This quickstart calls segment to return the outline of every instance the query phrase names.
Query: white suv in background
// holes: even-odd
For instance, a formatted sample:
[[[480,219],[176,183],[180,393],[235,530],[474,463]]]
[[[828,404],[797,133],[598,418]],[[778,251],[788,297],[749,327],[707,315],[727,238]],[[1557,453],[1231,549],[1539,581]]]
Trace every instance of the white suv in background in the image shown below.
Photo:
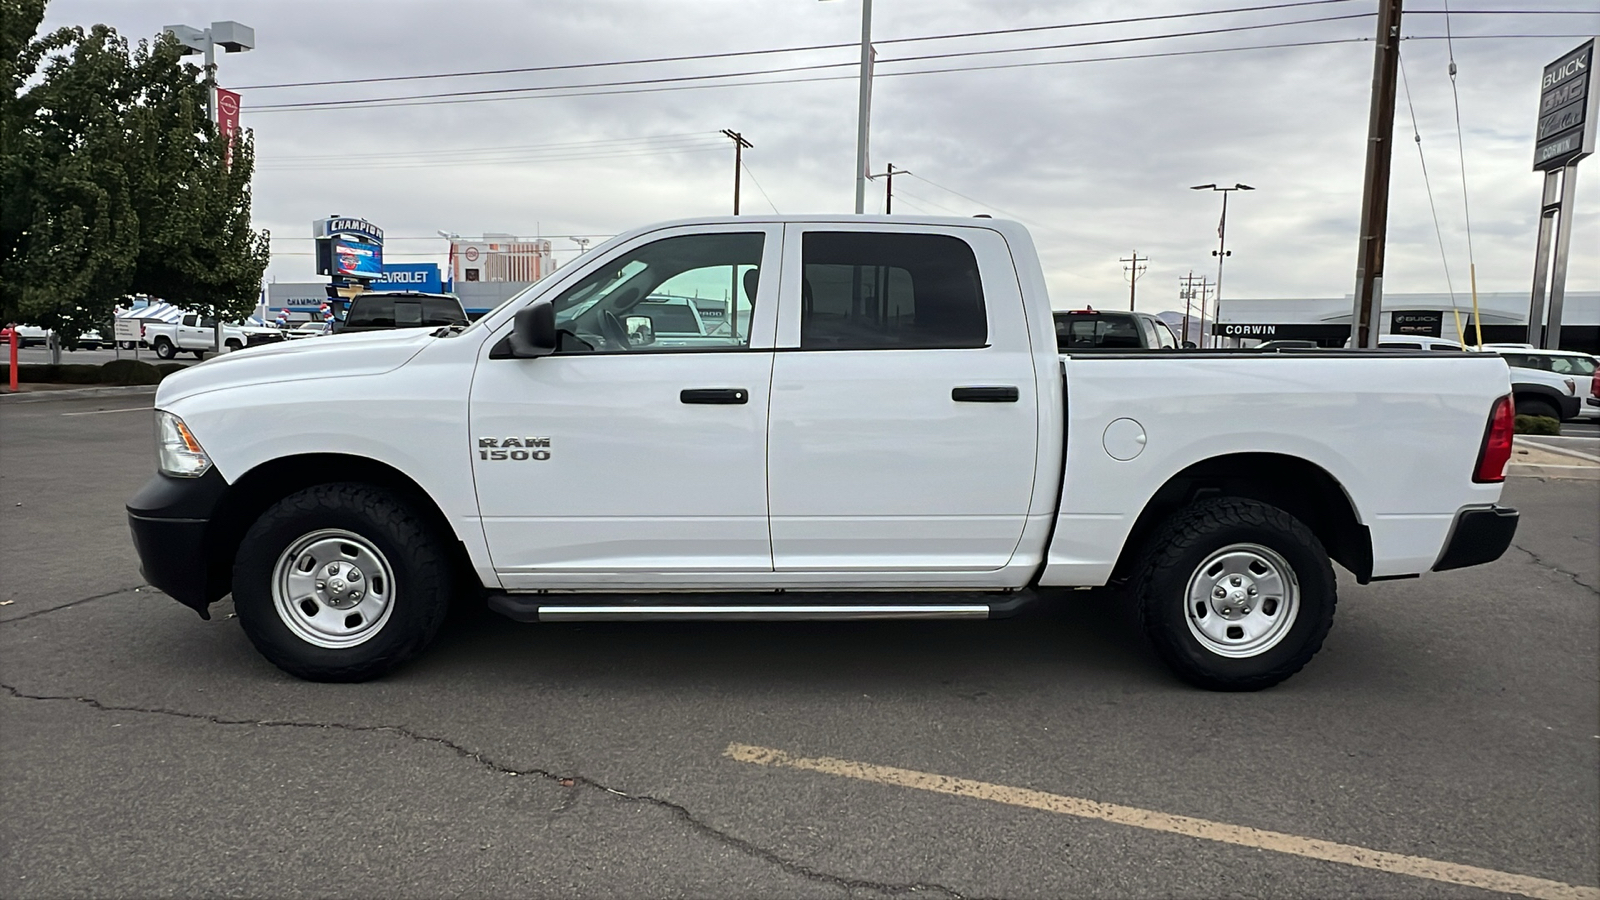
[[[1554,389],[1567,388],[1570,395],[1577,401],[1575,410],[1569,414],[1563,414],[1562,419],[1600,419],[1600,398],[1592,397],[1595,373],[1600,362],[1593,356],[1582,352],[1505,346],[1485,347],[1502,356],[1510,367],[1519,414],[1523,412],[1523,390],[1518,383],[1538,373],[1541,382],[1549,385]]]

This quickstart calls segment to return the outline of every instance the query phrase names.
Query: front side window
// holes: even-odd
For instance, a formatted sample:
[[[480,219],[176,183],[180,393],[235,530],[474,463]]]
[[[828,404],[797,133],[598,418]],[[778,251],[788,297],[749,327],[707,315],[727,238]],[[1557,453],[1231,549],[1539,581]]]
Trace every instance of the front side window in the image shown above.
[[[650,243],[612,258],[553,300],[560,341],[558,353],[573,353],[743,349],[749,347],[751,324],[765,238],[762,233],[719,233],[675,236]]]
[[[807,232],[802,242],[801,350],[929,349],[978,348],[987,346],[987,322],[978,267],[974,253],[965,241],[946,235],[845,232]]]

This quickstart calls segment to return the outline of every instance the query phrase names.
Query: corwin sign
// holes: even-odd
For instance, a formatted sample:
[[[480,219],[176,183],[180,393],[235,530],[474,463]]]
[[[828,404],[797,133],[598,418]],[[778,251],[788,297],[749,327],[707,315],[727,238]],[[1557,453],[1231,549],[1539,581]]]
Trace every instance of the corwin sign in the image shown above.
[[[442,293],[442,276],[440,266],[436,263],[391,263],[385,265],[382,275],[369,286],[371,290],[401,290],[434,293]]]
[[[1534,161],[1534,171],[1560,168],[1595,152],[1597,107],[1594,86],[1595,39],[1591,39],[1543,69]]]

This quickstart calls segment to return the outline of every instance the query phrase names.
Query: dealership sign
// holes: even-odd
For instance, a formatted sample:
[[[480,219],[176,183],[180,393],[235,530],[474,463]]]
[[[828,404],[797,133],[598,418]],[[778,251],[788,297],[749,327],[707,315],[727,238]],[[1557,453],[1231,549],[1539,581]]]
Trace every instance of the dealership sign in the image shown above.
[[[1595,152],[1597,111],[1593,70],[1596,40],[1590,40],[1544,68],[1542,78],[1533,170],[1546,170],[1560,168]]]
[[[437,263],[400,263],[386,265],[381,274],[370,287],[375,290],[394,290],[415,291],[427,293],[441,293],[443,288],[441,268]]]
[[[381,277],[384,271],[383,260],[383,230],[363,219],[336,216],[313,221],[313,235],[316,247],[317,274],[368,281]]]

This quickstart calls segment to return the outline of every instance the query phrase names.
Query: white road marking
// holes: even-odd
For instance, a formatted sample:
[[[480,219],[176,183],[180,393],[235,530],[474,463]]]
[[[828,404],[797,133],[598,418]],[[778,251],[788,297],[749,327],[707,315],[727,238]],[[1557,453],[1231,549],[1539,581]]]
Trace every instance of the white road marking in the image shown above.
[[[1336,863],[1480,889],[1549,900],[1600,900],[1600,888],[1365,848],[1357,846],[1039,791],[904,769],[826,757],[807,758],[793,756],[781,750],[734,743],[725,748],[724,755],[734,760],[763,766],[804,770],[859,780],[1005,804]]]
[[[63,413],[59,414],[64,417],[96,415],[137,411],[151,411],[154,407],[136,407],[130,408],[101,410],[80,412]]]

